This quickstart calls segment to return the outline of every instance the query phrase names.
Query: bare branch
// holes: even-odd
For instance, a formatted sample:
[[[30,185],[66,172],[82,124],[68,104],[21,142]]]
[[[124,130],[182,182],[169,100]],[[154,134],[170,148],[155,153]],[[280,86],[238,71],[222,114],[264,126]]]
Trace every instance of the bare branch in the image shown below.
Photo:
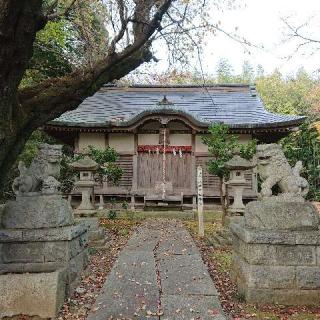
[[[125,16],[126,8],[125,4],[124,4],[123,0],[117,0],[118,7],[121,26],[119,31],[112,41],[110,45],[109,52],[109,54],[113,54],[115,52],[115,48],[116,44],[120,41],[128,30],[127,28],[130,20],[129,18]],[[127,37],[127,46],[129,43],[128,34]]]
[[[295,55],[299,53],[304,55],[305,54],[312,55],[320,49],[320,39],[309,36],[308,33],[311,34],[313,32],[310,32],[311,27],[310,23],[313,17],[311,17],[301,24],[296,26],[289,21],[289,17],[280,17],[281,20],[285,26],[287,30],[287,34],[284,35],[285,38],[281,41],[282,44],[291,43],[295,46],[291,53],[282,58],[288,61],[288,60],[292,59]],[[306,52],[308,48],[309,53]],[[309,28],[309,33],[308,31]]]
[[[320,43],[320,39],[312,38],[309,37],[300,32],[304,27],[308,26],[309,22],[309,21],[306,22],[297,27],[294,26],[289,23],[288,19],[284,18],[280,18],[281,20],[287,27],[291,32],[289,35],[290,38],[298,38],[303,40],[306,41],[306,44],[315,43]]]

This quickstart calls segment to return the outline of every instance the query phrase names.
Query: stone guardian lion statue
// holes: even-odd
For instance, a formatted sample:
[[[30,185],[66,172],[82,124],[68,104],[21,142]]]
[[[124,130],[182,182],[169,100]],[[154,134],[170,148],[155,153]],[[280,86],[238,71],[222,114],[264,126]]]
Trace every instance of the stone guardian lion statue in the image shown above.
[[[305,197],[309,190],[309,185],[306,179],[300,176],[300,173],[303,168],[301,161],[298,161],[294,167],[292,168],[288,162],[280,146],[276,144],[257,145],[257,163],[258,173],[262,181],[261,187],[260,198],[267,198],[272,196],[272,187],[277,185],[282,193],[278,197],[282,197],[284,200],[289,198],[297,200]]]
[[[60,184],[57,180],[60,174],[60,163],[62,155],[62,146],[58,145],[40,144],[38,153],[32,162],[29,168],[25,166],[24,162],[20,161],[18,167],[20,174],[21,175],[14,180],[12,187],[16,195],[24,195],[37,193],[50,194],[56,193]]]

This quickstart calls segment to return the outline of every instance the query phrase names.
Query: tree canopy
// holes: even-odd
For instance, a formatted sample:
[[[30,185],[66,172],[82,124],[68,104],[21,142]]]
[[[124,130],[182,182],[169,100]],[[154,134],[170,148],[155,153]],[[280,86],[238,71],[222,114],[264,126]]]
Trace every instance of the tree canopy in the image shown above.
[[[173,63],[186,64],[188,59],[187,51],[191,54],[199,51],[206,32],[213,34],[222,30],[221,23],[210,18],[208,12],[227,6],[232,6],[234,1],[215,0],[210,2],[193,0],[113,0],[109,1],[93,0],[0,0],[0,185],[5,179],[6,175],[31,134],[40,126],[67,111],[75,108],[87,97],[93,94],[104,84],[120,79],[144,63],[157,59],[153,44],[159,40],[169,51],[168,59]]]

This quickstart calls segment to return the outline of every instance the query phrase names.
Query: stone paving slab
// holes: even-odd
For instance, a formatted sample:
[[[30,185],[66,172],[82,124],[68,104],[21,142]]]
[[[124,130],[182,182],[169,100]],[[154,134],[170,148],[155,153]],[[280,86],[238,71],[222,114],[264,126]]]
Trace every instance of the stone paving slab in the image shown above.
[[[164,320],[189,320],[193,319],[206,320],[226,320],[221,307],[218,297],[197,295],[195,296],[171,295],[164,295],[161,300],[162,304],[163,315],[161,318]]]
[[[137,251],[152,252],[160,240],[161,236],[161,232],[158,230],[142,229],[138,229],[136,233],[132,236],[128,242],[126,247],[125,250]]]
[[[159,302],[159,290],[157,286],[155,267],[155,262],[153,253],[140,251],[131,252],[125,250],[119,257],[117,262],[110,273],[95,304],[94,310],[97,310],[88,319],[99,319],[108,320],[111,316],[115,319],[124,317],[128,318],[139,317],[139,319],[144,319],[148,312],[157,313]]]
[[[168,256],[160,259],[160,268],[161,282],[163,290],[166,294],[174,295],[181,294],[190,294],[194,295],[198,294],[203,295],[218,295],[216,288],[214,287],[209,275],[198,253],[197,255],[184,255]]]
[[[136,231],[120,255],[107,279],[88,319],[90,320],[127,319],[187,320],[191,319],[204,320],[208,319],[225,320],[218,298],[218,293],[201,258],[200,254],[192,238],[180,221],[172,220],[159,220],[146,220]]]
[[[184,229],[176,229],[170,230],[165,232],[165,236],[160,243],[157,251],[159,256],[166,255],[187,255],[198,254],[199,252],[192,238],[188,232]]]

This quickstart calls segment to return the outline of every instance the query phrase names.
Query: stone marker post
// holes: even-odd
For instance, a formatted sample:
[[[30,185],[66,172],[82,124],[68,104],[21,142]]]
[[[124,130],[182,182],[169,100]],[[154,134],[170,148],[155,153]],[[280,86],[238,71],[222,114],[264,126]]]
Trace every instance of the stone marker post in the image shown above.
[[[198,222],[199,234],[202,238],[204,235],[204,226],[203,207],[203,183],[202,172],[202,168],[203,167],[199,166],[197,168],[197,181],[198,201]]]

